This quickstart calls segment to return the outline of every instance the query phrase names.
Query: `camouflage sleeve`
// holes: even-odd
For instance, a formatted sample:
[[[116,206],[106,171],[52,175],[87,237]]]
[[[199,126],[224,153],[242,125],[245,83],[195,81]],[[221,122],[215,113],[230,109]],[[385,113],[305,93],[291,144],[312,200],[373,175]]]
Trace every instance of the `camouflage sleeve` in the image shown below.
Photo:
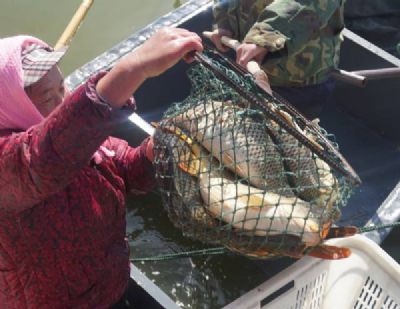
[[[213,28],[216,29],[223,29],[227,30],[232,31],[229,21],[228,9],[230,8],[231,4],[226,0],[214,0],[213,10],[214,22]]]
[[[248,32],[244,39],[244,42],[251,43],[264,47],[272,52],[280,50],[286,47],[288,54],[296,53],[300,49],[310,40],[315,39],[319,34],[322,27],[327,24],[329,19],[342,4],[343,0],[300,0],[296,1],[290,0],[275,0],[270,5],[266,6],[259,16],[257,21]]]

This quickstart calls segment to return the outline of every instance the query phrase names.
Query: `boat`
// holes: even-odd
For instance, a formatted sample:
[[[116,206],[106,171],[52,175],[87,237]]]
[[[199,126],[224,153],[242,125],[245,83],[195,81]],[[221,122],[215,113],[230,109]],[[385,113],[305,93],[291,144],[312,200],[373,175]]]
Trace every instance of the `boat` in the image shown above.
[[[362,181],[362,185],[358,187],[343,211],[340,223],[359,227],[390,224],[400,219],[400,163],[399,156],[400,130],[398,97],[400,60],[387,52],[348,29],[345,29],[340,62],[340,70],[335,74],[338,81],[333,102],[326,107],[321,117],[321,124],[329,132],[334,133],[341,152],[358,173]],[[198,33],[211,29],[212,19],[211,6],[213,1],[205,0],[191,0],[138,31],[72,73],[66,80],[67,85],[72,89],[83,83],[93,74],[101,70],[109,70],[118,60],[141,44],[158,29],[165,26],[182,27]],[[139,108],[138,112],[149,122],[159,120],[171,103],[183,100],[189,93],[190,85],[185,73],[189,65],[182,62],[159,77],[148,80],[134,94]],[[255,261],[240,257],[230,258],[231,267],[240,273],[240,269],[246,269],[249,278],[244,278],[243,274],[233,275],[229,278],[232,292],[219,299],[209,306],[205,305],[200,308],[222,308],[252,289],[242,285],[245,280],[250,281],[256,287],[293,264],[293,260],[284,258],[267,261]],[[186,304],[177,298],[176,285],[172,288],[157,279],[157,270],[147,263],[137,263],[131,267],[131,277],[138,286],[153,299],[155,308],[196,308],[193,304]],[[114,134],[123,138],[133,145],[137,145],[147,135],[131,123],[127,122],[121,125]],[[165,233],[165,219],[159,219],[160,206],[154,210],[142,209],[143,216],[153,216],[153,220],[161,224],[152,223],[149,229],[154,229],[155,233]],[[369,231],[363,235],[380,245],[390,232],[390,228]],[[148,245],[132,252],[158,256],[163,251]],[[143,203],[161,203],[157,196],[146,197]],[[215,268],[224,267],[222,257]],[[219,271],[211,267],[206,270],[211,274]],[[189,296],[196,304],[195,296]],[[223,286],[226,279],[220,279]],[[177,235],[176,230],[169,234]],[[171,268],[178,267],[176,262]]]

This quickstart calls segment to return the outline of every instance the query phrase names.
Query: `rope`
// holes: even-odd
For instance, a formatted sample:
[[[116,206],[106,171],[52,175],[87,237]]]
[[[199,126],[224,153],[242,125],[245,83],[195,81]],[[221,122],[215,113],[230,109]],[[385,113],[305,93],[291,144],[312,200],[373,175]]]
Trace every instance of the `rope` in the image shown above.
[[[129,260],[132,262],[140,262],[161,261],[170,260],[178,258],[186,258],[198,256],[213,255],[217,255],[226,253],[228,251],[223,247],[216,247],[218,248],[213,248],[197,250],[182,252],[178,253],[168,254],[150,257],[132,258]]]
[[[199,256],[220,255],[228,252],[227,248],[221,247],[212,248],[197,250],[183,252],[170,254],[161,255],[150,257],[145,257],[131,258],[130,261],[133,262],[146,262],[163,261],[175,259],[180,258],[189,258]],[[364,233],[377,230],[389,228],[393,228],[400,227],[400,221],[395,223],[387,224],[374,225],[358,228],[358,233]]]
[[[395,223],[385,224],[373,225],[359,228],[358,231],[358,233],[364,233],[381,229],[391,228],[400,227],[400,222],[393,222]]]

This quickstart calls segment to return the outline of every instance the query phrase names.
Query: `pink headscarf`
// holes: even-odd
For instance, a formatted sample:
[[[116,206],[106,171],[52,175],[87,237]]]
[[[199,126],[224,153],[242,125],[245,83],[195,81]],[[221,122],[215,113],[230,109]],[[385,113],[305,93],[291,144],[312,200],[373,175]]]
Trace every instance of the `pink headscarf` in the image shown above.
[[[22,67],[21,53],[24,47],[33,43],[40,45],[44,47],[49,47],[46,43],[36,38],[29,36],[16,36],[7,38],[0,39],[0,129],[21,129],[25,130],[32,126],[41,122],[44,118],[40,113],[27,95],[24,89],[24,73]],[[116,154],[102,145],[94,154],[93,158],[98,165],[104,160],[102,154],[107,157],[112,157]]]
[[[34,125],[42,121],[43,117],[29,98],[24,90],[24,74],[22,66],[21,52],[26,45],[34,43],[48,47],[46,43],[36,38],[29,36],[15,36],[7,38],[0,39],[0,129],[21,129],[25,130]]]

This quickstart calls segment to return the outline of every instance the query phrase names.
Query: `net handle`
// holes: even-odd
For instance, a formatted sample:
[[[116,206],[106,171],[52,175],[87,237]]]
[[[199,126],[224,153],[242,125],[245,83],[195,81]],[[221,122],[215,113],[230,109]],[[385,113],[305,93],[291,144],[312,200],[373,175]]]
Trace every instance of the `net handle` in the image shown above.
[[[259,64],[255,61],[249,61],[247,68],[247,71],[253,75],[256,79],[256,83],[258,87],[267,92],[267,93],[276,97],[285,103],[287,109],[291,114],[295,114],[301,121],[302,125],[309,127],[313,127],[314,130],[317,131],[318,136],[326,142],[327,142],[324,136],[320,132],[320,131],[315,124],[307,119],[303,114],[296,110],[294,108],[288,101],[275,92],[272,91],[270,87],[267,74],[260,68]],[[221,36],[221,42],[226,46],[236,51],[241,44],[238,40],[225,36]],[[208,31],[204,31],[203,36],[211,40],[213,32]],[[260,83],[260,77],[266,80],[268,85],[266,88],[265,81]],[[258,80],[257,75],[260,71],[264,73],[265,77],[258,74]],[[239,69],[241,71],[239,67],[235,65],[235,69]]]
[[[286,100],[275,92],[272,91],[269,82],[267,88],[262,81],[263,80],[259,81],[259,77],[255,76],[261,71],[265,74],[266,77],[262,76],[261,78],[266,78],[267,82],[268,81],[268,77],[256,61],[249,61],[247,69],[256,79],[256,84],[265,91],[271,95],[277,96],[280,100],[284,102],[287,108],[291,113],[296,115],[301,121],[304,126],[311,127],[317,132],[319,138],[321,138],[326,143],[328,143],[326,139],[315,124],[307,119],[303,114],[296,110],[294,110],[293,106]],[[221,42],[226,46],[236,51],[241,44],[238,40],[225,36],[221,36]],[[203,36],[211,40],[213,32],[208,31],[204,31]],[[338,157],[342,156],[332,148],[330,150],[334,152]],[[345,158],[339,158],[342,160]]]
[[[359,177],[351,166],[347,161],[321,132],[317,126],[298,111],[286,100],[272,91],[269,83],[267,74],[262,70],[256,61],[249,61],[247,68],[248,72],[252,74],[255,79],[255,82],[258,87],[269,95],[275,96],[281,100],[290,114],[296,116],[296,118],[300,120],[302,125],[311,129],[322,140],[329,149],[342,163],[347,168],[343,169],[333,160],[327,159],[329,156],[323,156],[324,158],[330,166],[338,170],[348,178],[350,179],[353,184],[358,185],[362,182]],[[225,36],[221,36],[221,42],[226,46],[236,51],[241,44],[238,40]],[[213,32],[208,31],[204,31],[203,36],[211,40]],[[312,145],[311,149],[318,153]],[[238,70],[237,64],[234,69]],[[304,144],[303,141],[298,139],[298,140]],[[296,137],[293,133],[292,135]]]
[[[247,63],[246,68],[249,73],[253,75],[258,86],[260,87],[269,94],[273,96],[273,92],[270,85],[268,76],[265,71],[261,69],[259,63],[253,60],[252,60]],[[234,39],[230,38],[226,36],[222,36],[221,41],[224,45],[236,51],[241,44],[240,42]],[[213,32],[207,31],[203,31],[203,36],[210,40],[212,39]]]
[[[288,124],[286,120],[281,117],[262,101],[258,97],[244,89],[218,68],[203,54],[195,51],[194,56],[195,60],[209,69],[216,75],[224,81],[254,105],[261,109],[273,120],[301,143],[310,149],[326,162],[331,167],[346,177],[349,181],[355,185],[361,184],[360,178],[347,161],[323,134],[317,129],[313,123],[309,121],[303,116],[287,102],[283,101],[286,106],[289,106],[288,110],[292,111],[295,115],[304,120],[307,126],[322,139],[331,152],[339,159],[342,165],[338,164],[335,160],[322,149],[317,146],[295,128]],[[213,51],[230,64],[231,68],[239,74],[243,74],[243,71],[230,61],[218,53],[219,52]],[[276,98],[267,93],[268,97]]]

